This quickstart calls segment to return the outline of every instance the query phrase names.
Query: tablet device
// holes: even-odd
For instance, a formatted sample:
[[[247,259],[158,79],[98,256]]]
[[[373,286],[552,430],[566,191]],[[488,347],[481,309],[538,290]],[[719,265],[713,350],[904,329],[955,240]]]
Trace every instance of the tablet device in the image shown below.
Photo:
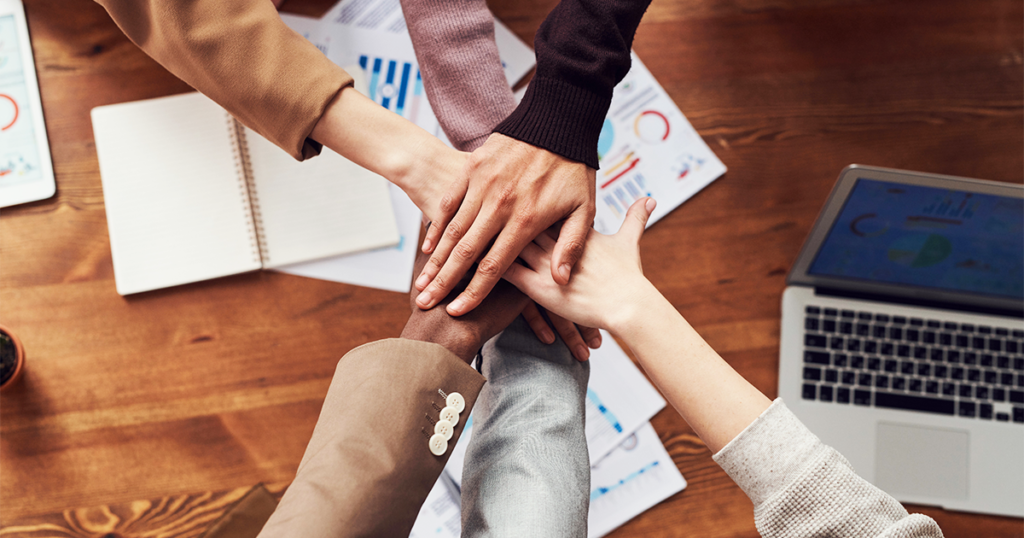
[[[21,0],[0,0],[0,208],[51,197],[55,192],[55,183],[29,34]]]

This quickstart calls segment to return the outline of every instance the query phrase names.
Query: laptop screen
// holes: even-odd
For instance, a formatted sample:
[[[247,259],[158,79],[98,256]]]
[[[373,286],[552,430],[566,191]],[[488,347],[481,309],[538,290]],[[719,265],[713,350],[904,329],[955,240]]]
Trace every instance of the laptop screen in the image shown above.
[[[859,178],[808,268],[808,274],[836,278],[886,284],[906,285],[1019,300],[1024,298],[1024,199],[1013,197]]]

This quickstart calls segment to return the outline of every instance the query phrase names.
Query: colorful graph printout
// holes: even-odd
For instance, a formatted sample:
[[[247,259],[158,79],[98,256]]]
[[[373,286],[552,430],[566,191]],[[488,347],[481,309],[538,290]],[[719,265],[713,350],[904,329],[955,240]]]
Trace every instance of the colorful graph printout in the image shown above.
[[[597,215],[594,227],[602,233],[608,234],[617,231],[629,206],[643,196],[653,196],[659,203],[647,226],[651,225],[725,172],[725,167],[704,142],[635,54],[630,72],[615,89],[611,105],[598,142],[600,169],[597,174]]]
[[[41,157],[38,146],[38,140],[33,124],[34,120],[29,98],[16,23],[13,15],[0,16],[0,186],[8,186],[30,182],[42,179]]]

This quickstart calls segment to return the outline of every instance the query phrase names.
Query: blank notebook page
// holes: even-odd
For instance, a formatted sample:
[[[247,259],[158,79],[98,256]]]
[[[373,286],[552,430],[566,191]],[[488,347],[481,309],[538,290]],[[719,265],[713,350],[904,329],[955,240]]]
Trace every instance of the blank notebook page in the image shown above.
[[[104,193],[117,291],[123,295],[161,288],[259,269],[261,265],[258,250],[254,250],[248,219],[248,201],[235,159],[228,121],[222,108],[201,94],[193,93],[151,100],[100,107],[91,112]]]
[[[253,207],[262,223],[263,263],[267,268],[398,244],[399,237],[386,180],[326,148],[321,155],[299,162],[278,147],[246,127],[245,135],[254,183]]]

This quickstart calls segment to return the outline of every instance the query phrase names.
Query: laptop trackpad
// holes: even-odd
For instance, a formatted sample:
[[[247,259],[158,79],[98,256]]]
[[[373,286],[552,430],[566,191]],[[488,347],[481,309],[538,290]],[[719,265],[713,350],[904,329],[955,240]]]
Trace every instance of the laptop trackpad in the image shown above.
[[[941,429],[890,423],[879,423],[877,427],[875,485],[894,496],[901,494],[952,499],[968,499],[968,457],[969,435],[967,431],[961,430]]]

